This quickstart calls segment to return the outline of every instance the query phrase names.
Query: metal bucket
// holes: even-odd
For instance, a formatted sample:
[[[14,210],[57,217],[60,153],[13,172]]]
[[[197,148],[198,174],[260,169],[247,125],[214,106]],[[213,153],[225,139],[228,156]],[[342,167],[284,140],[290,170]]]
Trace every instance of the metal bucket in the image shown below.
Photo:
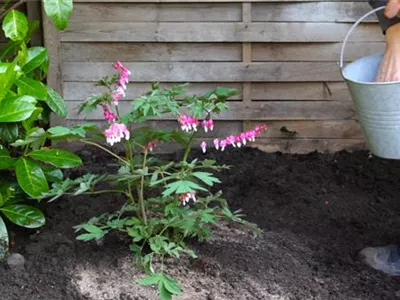
[[[383,54],[371,55],[357,60],[343,67],[343,59],[345,47],[349,36],[360,22],[370,15],[385,8],[384,6],[375,9],[366,14],[362,17],[352,26],[344,40],[341,51],[339,64],[342,75],[349,89],[353,101],[355,105],[357,119],[362,129],[367,146],[372,153],[379,157],[389,159],[400,159],[400,82],[387,82],[381,83],[375,82],[383,56]]]

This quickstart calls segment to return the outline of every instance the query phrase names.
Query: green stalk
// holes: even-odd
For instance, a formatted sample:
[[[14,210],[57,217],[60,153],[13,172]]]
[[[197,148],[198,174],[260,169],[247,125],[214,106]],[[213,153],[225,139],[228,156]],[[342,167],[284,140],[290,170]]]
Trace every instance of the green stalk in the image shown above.
[[[192,133],[186,146],[185,152],[183,157],[183,161],[186,162],[191,149],[191,145],[196,132],[194,130],[193,133]]]
[[[131,141],[126,141],[126,159],[130,162],[130,166],[132,174],[133,174],[134,170],[133,159],[132,144],[129,142]],[[131,182],[128,180],[128,196],[132,203],[134,203],[134,199],[132,191]]]
[[[145,208],[144,203],[144,175],[141,176],[141,181],[140,186],[138,191],[139,203],[140,204],[143,221],[145,226],[147,226],[147,217]],[[142,169],[143,171],[146,166],[147,158],[148,151],[146,148],[144,155]]]

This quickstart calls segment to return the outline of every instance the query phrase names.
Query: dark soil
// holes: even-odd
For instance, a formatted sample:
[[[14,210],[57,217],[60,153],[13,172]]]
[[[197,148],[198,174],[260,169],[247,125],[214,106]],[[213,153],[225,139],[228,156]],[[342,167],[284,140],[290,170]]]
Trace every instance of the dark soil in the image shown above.
[[[250,221],[257,223],[263,230],[262,236],[255,240],[248,232],[235,226],[221,225],[212,241],[204,244],[192,244],[199,254],[199,258],[192,261],[184,259],[178,262],[169,262],[169,269],[182,283],[185,293],[176,299],[197,300],[243,300],[247,299],[284,300],[294,299],[355,300],[400,299],[400,279],[387,276],[364,265],[357,257],[357,252],[364,247],[400,242],[400,161],[391,161],[369,156],[367,152],[342,152],[331,155],[314,153],[306,155],[267,154],[255,149],[249,148],[222,153],[210,152],[207,157],[233,166],[230,170],[222,172],[220,178],[224,183],[221,188],[232,209],[242,208]],[[140,270],[135,267],[126,242],[113,235],[105,240],[101,245],[76,241],[73,226],[101,213],[119,206],[120,200],[107,196],[98,197],[61,199],[46,206],[47,225],[39,231],[15,230],[14,246],[10,251],[21,254],[27,259],[23,268],[9,268],[6,263],[0,263],[0,300],[54,300],[91,299],[134,300],[157,299],[154,288],[138,286],[135,281],[141,276]],[[82,155],[98,171],[103,171],[104,157],[96,157],[86,151]]]

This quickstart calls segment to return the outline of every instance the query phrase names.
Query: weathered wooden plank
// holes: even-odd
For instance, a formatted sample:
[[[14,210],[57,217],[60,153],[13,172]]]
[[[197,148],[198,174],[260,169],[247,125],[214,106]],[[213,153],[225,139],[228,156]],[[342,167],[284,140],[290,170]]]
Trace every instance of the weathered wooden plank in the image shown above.
[[[249,24],[241,23],[200,23],[178,22],[164,23],[154,22],[148,23],[118,22],[73,22],[66,30],[60,33],[62,41],[93,42],[97,41],[118,42],[228,42],[341,42],[349,30],[352,24],[334,23],[294,23],[276,22],[254,23]],[[366,41],[383,41],[384,37],[378,24],[361,24],[349,40]]]
[[[241,3],[180,3],[158,4],[118,3],[110,2],[108,3],[76,3],[71,18],[71,22],[237,22],[242,20],[242,14]]]
[[[89,95],[99,94],[107,91],[105,87],[94,86],[94,84],[90,82],[65,82],[63,86],[64,86],[64,100],[82,100],[86,99]],[[236,102],[237,101],[242,99],[242,92],[241,94],[242,86],[240,83],[223,83],[219,84],[215,83],[195,83],[187,86],[187,95],[201,95],[205,93],[210,90],[220,86],[225,87],[232,88],[237,90],[241,93],[228,99]],[[126,99],[133,99],[142,95],[147,92],[151,89],[151,83],[134,83],[130,82],[128,85],[126,92]],[[161,83],[161,87],[166,88],[171,88],[172,86],[181,83]]]
[[[291,101],[300,100],[350,100],[351,98],[347,86],[344,82],[304,82],[306,83],[298,82],[275,82],[273,83],[252,83],[252,94],[251,96],[252,100],[287,100]]]
[[[333,61],[337,62],[339,60],[342,43],[252,43],[252,61]],[[353,42],[347,44],[346,48],[345,57],[345,61],[353,61],[356,59],[376,53],[383,53],[385,49],[385,42]]]
[[[106,43],[62,43],[61,47],[63,62],[96,62],[115,61],[134,62],[183,61],[241,61],[242,53],[242,45],[238,43],[144,43]]]
[[[349,150],[358,150],[365,149],[365,143],[363,139],[259,139],[254,143],[247,144],[250,147],[254,147],[266,152],[270,153],[279,152],[295,154],[304,154],[316,151],[321,152],[333,153],[339,151],[346,149]]]
[[[272,3],[254,3],[252,9],[252,18],[253,22],[272,22],[276,21],[283,22],[354,22],[372,9],[367,1],[357,1],[351,2],[349,1],[337,2],[323,1],[325,2],[285,3],[280,2]],[[365,20],[371,22],[377,22],[377,16],[373,15]]]
[[[171,63],[126,63],[127,67],[134,71],[131,77],[131,81],[140,82],[150,82],[154,81],[171,82],[237,82],[266,81],[341,81],[342,77],[336,63],[330,62],[287,62],[243,63],[187,63],[183,62]],[[110,63],[98,63],[70,62],[63,64],[63,81],[92,81],[102,76],[108,75],[112,74],[112,68]]]
[[[215,119],[222,120],[255,120],[259,121],[274,120],[347,120],[354,119],[355,115],[352,102],[348,101],[338,102],[340,101],[273,101],[269,102],[250,103],[234,102],[229,103],[229,110],[215,117]],[[69,113],[68,119],[86,119],[99,120],[103,119],[103,115],[100,109],[86,116],[77,114],[76,108],[82,101],[68,101]],[[120,101],[119,107],[121,112],[128,112],[131,107],[131,101]],[[167,120],[175,119],[175,116],[165,115],[161,118]]]
[[[362,139],[363,137],[360,125],[354,120],[348,120],[308,121],[275,120],[266,122],[268,130],[259,137],[268,138],[328,138],[351,139]],[[245,129],[252,128],[258,124],[258,122],[245,122]]]

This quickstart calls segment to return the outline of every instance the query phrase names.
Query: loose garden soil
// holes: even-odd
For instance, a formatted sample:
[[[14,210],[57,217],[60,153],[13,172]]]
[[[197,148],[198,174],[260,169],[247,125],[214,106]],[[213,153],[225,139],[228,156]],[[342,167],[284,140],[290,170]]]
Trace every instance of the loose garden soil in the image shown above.
[[[211,241],[201,244],[193,242],[192,246],[200,256],[194,260],[167,261],[168,269],[182,282],[184,293],[177,300],[243,300],[247,299],[278,300],[300,299],[343,300],[355,300],[400,299],[400,278],[387,276],[364,265],[357,256],[357,252],[364,247],[400,242],[400,162],[376,158],[363,151],[323,154],[293,155],[277,153],[269,154],[250,148],[240,150],[230,149],[223,153],[212,151],[204,156],[233,167],[219,175],[223,183],[220,187],[233,210],[242,208],[248,220],[256,223],[264,230],[260,238],[255,238],[246,230],[237,225],[223,224],[216,229],[216,235]],[[126,241],[117,235],[111,235],[100,244],[76,241],[73,226],[110,209],[117,209],[122,200],[103,195],[95,197],[64,198],[43,206],[47,217],[47,226],[36,231],[11,228],[13,235],[12,253],[21,253],[26,259],[23,267],[11,267],[5,263],[0,263],[0,300],[84,300],[158,300],[155,288],[136,285],[136,280],[143,275],[135,266]],[[92,171],[103,172],[105,157],[84,150],[80,153]]]

